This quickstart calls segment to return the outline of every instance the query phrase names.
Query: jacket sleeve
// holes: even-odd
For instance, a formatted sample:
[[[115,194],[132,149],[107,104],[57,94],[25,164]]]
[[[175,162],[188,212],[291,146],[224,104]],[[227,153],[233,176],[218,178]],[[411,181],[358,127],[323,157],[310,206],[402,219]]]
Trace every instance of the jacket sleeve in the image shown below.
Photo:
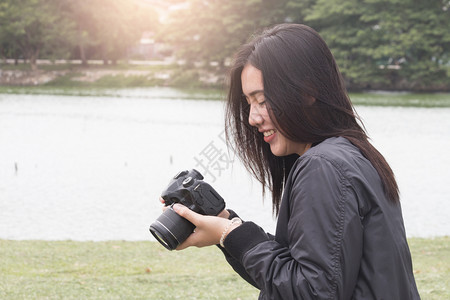
[[[238,273],[242,278],[255,287],[259,289],[260,289],[253,280],[254,279],[250,278],[248,274],[240,261],[236,260],[237,259],[230,255],[226,249],[222,247],[218,244],[217,246],[223,253],[227,261],[236,273]],[[228,210],[230,214],[229,218],[230,220],[235,217],[239,217],[233,210],[229,209]]]
[[[230,232],[225,241],[225,247],[230,254],[242,263],[247,272],[260,288],[265,299],[350,299],[356,283],[362,252],[362,236],[363,230],[359,216],[355,194],[339,165],[320,156],[310,156],[301,160],[293,172],[291,188],[288,192],[289,210],[287,225],[287,244],[269,238],[260,227],[251,222],[247,222]]]

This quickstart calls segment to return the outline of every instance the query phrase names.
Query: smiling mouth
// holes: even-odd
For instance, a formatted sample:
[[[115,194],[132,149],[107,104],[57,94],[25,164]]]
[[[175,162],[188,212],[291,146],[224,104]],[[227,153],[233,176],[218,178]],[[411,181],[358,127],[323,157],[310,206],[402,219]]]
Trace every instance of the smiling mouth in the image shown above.
[[[267,137],[272,135],[276,132],[273,130],[269,130],[267,131],[266,131],[262,134],[266,137]]]

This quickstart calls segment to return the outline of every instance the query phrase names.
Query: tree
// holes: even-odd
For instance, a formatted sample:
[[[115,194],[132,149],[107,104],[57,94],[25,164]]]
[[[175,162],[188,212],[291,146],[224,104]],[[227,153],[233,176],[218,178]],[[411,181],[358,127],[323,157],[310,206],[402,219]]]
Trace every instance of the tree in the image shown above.
[[[93,24],[91,30],[93,38],[99,46],[102,59],[107,63],[110,59],[114,63],[121,58],[126,57],[127,48],[135,44],[141,38],[143,31],[156,30],[158,23],[157,15],[153,9],[149,6],[142,4],[138,1],[122,0],[95,0],[88,3],[94,2],[97,9],[91,11],[93,20]]]
[[[67,43],[70,39],[66,38],[73,32],[73,24],[69,22],[65,19],[64,8],[64,1],[52,0],[3,0],[0,7],[0,36],[3,41],[8,40],[9,46],[13,49],[19,49],[25,59],[29,60],[32,70],[36,70],[37,66],[36,62],[41,52],[47,51],[60,54],[69,49],[71,47]]]
[[[284,10],[285,21],[288,22],[305,24],[305,19],[308,14],[309,10],[313,7],[317,0],[287,0],[289,1],[285,1]]]
[[[214,61],[218,63],[220,68],[224,66],[226,61],[239,46],[247,40],[251,33],[260,28],[283,21],[283,9],[284,1],[270,0],[251,0],[247,1],[233,0],[228,1],[210,0],[190,0],[188,8],[179,10],[172,13],[160,34],[161,39],[173,46],[178,57],[186,60],[189,65],[195,62],[202,62],[207,64]]]
[[[76,29],[77,33],[74,42],[77,46],[83,65],[87,65],[88,51],[94,49],[94,56],[98,57],[104,60],[105,64],[111,59],[114,63],[119,59],[126,57],[127,52],[127,48],[133,45],[140,39],[143,32],[146,31],[156,30],[159,24],[157,15],[153,8],[142,1],[136,0],[79,0],[70,2],[69,15],[76,25]]]
[[[95,32],[95,18],[96,12],[100,12],[102,11],[98,4],[98,1],[86,0],[80,0],[74,1],[69,3],[68,12],[69,16],[75,24],[76,31],[75,38],[73,42],[77,47],[79,51],[82,65],[87,66],[87,57],[86,52],[87,48],[95,46],[97,42],[94,36]]]
[[[441,0],[317,0],[316,4],[310,9],[306,19],[320,32],[331,48],[345,77],[350,85],[363,88],[386,87],[422,90],[431,85],[435,87],[448,85],[449,79],[446,73],[450,50],[450,16],[448,10]]]

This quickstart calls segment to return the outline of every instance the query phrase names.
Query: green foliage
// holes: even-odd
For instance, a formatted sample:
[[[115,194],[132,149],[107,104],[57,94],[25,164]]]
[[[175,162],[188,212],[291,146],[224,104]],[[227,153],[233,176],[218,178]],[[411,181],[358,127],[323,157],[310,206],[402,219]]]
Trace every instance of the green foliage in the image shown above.
[[[425,90],[430,87],[434,89],[450,89],[450,79],[447,75],[447,66],[450,61],[450,10],[439,0],[327,0],[317,0],[316,4],[311,8],[306,20],[318,29],[331,48],[343,73],[350,85],[363,88],[389,87],[395,89]]]
[[[113,87],[117,88],[134,87],[145,87],[156,86],[162,83],[162,80],[159,80],[152,77],[147,76],[133,75],[108,75],[103,77],[89,85],[91,86],[107,88]]]
[[[3,0],[0,6],[0,41],[3,48],[14,55],[21,55],[30,61],[32,69],[36,69],[36,60],[42,52],[49,52],[62,58],[67,53],[67,50],[70,45],[70,37],[73,31],[74,24],[65,18],[64,5],[64,1],[60,2],[57,0]]]
[[[24,58],[31,63],[32,69],[36,68],[36,59],[41,57],[54,58],[79,57],[86,65],[88,59],[101,59],[106,63],[128,58],[127,50],[139,40],[143,32],[150,31],[157,34],[158,40],[166,44],[166,54],[172,49],[178,58],[185,61],[186,68],[201,68],[223,75],[228,61],[239,46],[247,41],[251,34],[273,24],[285,22],[305,23],[316,29],[329,44],[350,89],[382,89],[424,91],[450,91],[450,2],[446,0],[233,0],[226,1],[208,0],[176,0],[152,2],[137,0],[3,0],[0,3],[0,56],[6,58]],[[183,84],[196,77],[195,71],[187,71],[174,79]],[[166,6],[166,13],[157,15],[154,5]],[[167,10],[170,4],[184,4],[179,10]],[[164,22],[160,24],[159,17],[164,17]],[[212,68],[210,62],[215,62],[217,66]]]
[[[98,46],[100,51],[100,55],[103,60],[111,60],[115,62],[119,59],[126,57],[126,52],[128,47],[136,43],[141,37],[142,33],[150,28],[154,30],[157,23],[157,18],[153,10],[146,6],[139,5],[138,1],[120,0],[81,0],[72,2],[71,8],[73,13],[73,17],[77,20],[78,27],[79,47],[93,45]]]
[[[3,0],[0,4],[0,52],[5,57],[22,57],[30,61],[32,68],[36,68],[36,59],[43,56],[47,58],[68,58],[76,45],[84,64],[88,58],[87,51],[93,50],[100,54],[96,56],[106,61],[110,60],[114,62],[125,57],[127,48],[134,44],[140,39],[143,32],[151,29],[156,31],[158,23],[157,16],[151,7],[138,0],[79,0],[75,1],[67,0]]]
[[[77,80],[77,77],[83,76],[83,74],[76,71],[59,77],[45,84],[46,86],[51,87],[74,87],[97,88],[111,88],[118,89],[122,88],[143,87],[152,87],[165,84],[163,80],[156,78],[150,74],[142,75],[118,74],[111,74],[100,77],[99,79],[91,82],[89,81],[83,81]]]
[[[351,93],[350,96],[351,100],[354,105],[375,106],[384,106],[415,107],[450,107],[450,93],[434,93],[430,94],[424,93],[376,93],[367,92],[365,93]]]
[[[170,85],[180,87],[191,88],[200,87],[200,83],[199,81],[200,75],[198,71],[198,70],[186,68],[183,68],[176,70],[172,76],[170,83]]]
[[[191,65],[195,62],[204,62],[208,63],[214,61],[219,63],[220,71],[222,71],[225,62],[240,45],[245,42],[254,31],[275,23],[280,22],[283,18],[283,1],[271,0],[260,0],[242,1],[238,0],[220,1],[189,0],[189,7],[185,10],[177,10],[169,16],[168,22],[162,30],[160,36],[161,40],[170,44],[175,48],[177,55]]]
[[[434,0],[301,0],[265,1],[261,0],[245,1],[229,1],[225,3],[218,1],[190,0],[188,9],[175,11],[169,18],[169,23],[162,31],[163,41],[173,45],[178,56],[192,66],[194,62],[217,61],[222,65],[232,54],[254,31],[275,23],[288,22],[307,23],[320,32],[331,48],[345,77],[349,88],[354,89],[400,89],[424,91],[429,90],[450,90],[450,78],[448,74],[448,65],[450,61],[450,4],[446,1]],[[224,68],[219,68],[217,72],[222,72]]]

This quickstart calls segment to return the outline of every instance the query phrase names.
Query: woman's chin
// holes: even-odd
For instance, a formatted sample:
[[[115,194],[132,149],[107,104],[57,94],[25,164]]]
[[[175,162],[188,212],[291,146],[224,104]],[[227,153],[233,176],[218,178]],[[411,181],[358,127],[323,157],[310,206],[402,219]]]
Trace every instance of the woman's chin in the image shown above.
[[[278,149],[280,148],[275,146],[277,145],[272,145],[271,143],[270,147],[272,154],[276,156],[284,156],[286,155],[283,150],[282,152],[281,149]]]

